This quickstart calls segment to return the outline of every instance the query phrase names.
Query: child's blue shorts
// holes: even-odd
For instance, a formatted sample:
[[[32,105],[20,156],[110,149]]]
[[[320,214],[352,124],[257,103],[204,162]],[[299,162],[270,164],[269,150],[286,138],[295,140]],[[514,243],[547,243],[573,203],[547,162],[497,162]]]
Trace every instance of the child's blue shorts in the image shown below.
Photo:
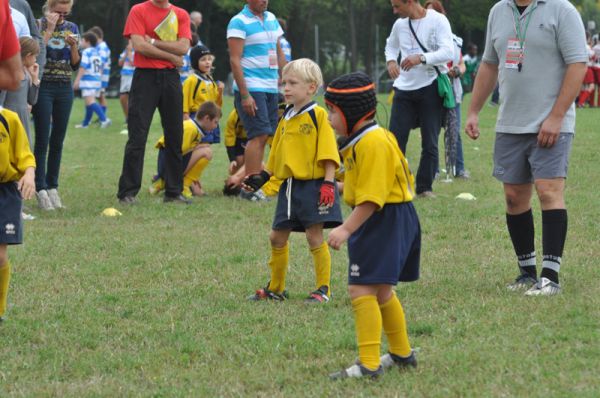
[[[348,240],[349,265],[348,274],[348,284],[353,285],[360,285],[383,284],[396,285],[398,281],[409,282],[419,279],[421,240],[420,224],[415,208],[411,202],[395,204],[386,204],[381,210],[374,213]]]
[[[23,239],[22,220],[21,216],[22,208],[22,200],[21,195],[17,188],[17,184],[14,182],[9,182],[7,183],[0,183],[0,244],[6,244],[10,245],[21,244]]]
[[[307,180],[287,179],[280,187],[275,215],[272,227],[275,230],[291,230],[297,232],[304,232],[306,228],[316,224],[323,223],[325,228],[333,228],[342,224],[343,220],[341,212],[339,194],[336,185],[335,190],[335,204],[331,207],[319,206],[320,192],[320,188],[324,179],[312,180]]]

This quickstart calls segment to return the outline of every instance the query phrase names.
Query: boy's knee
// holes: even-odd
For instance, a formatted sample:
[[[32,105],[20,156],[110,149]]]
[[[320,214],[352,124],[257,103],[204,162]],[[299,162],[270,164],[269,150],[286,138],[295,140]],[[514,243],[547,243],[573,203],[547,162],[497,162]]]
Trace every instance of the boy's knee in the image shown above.
[[[213,152],[211,148],[209,147],[207,147],[204,156],[207,160],[211,161],[213,158]]]
[[[272,230],[269,236],[271,245],[273,247],[279,248],[284,247],[287,242],[287,237],[282,234],[278,231],[274,230]]]

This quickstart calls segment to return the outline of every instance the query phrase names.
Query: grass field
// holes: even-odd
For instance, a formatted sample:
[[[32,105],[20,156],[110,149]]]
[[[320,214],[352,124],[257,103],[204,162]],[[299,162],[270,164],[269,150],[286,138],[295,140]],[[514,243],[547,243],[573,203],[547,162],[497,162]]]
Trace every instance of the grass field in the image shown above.
[[[143,188],[138,206],[121,208],[115,196],[126,137],[118,134],[123,120],[118,102],[111,101],[109,115],[115,122],[110,129],[69,130],[64,147],[60,192],[67,209],[43,214],[30,201],[29,209],[38,219],[26,222],[25,244],[9,250],[14,269],[6,322],[0,325],[0,397],[41,397],[122,396],[132,397],[243,396],[339,396],[432,397],[465,396],[600,397],[600,267],[600,201],[597,196],[600,137],[598,133],[599,110],[580,110],[568,181],[569,232],[563,261],[562,296],[535,299],[506,291],[505,284],[516,276],[516,263],[504,221],[504,207],[500,184],[490,176],[495,108],[486,107],[481,117],[482,137],[474,142],[463,137],[466,162],[473,179],[435,184],[437,199],[416,201],[423,229],[422,278],[416,283],[400,285],[397,290],[405,309],[412,346],[418,347],[419,369],[408,373],[389,372],[377,382],[360,381],[330,382],[326,375],[352,363],[357,355],[352,314],[346,291],[346,251],[333,252],[333,300],[325,306],[306,306],[301,300],[314,288],[312,260],[303,235],[292,235],[288,288],[292,299],[284,303],[249,303],[244,298],[267,282],[268,238],[275,202],[251,203],[221,196],[227,163],[223,145],[215,146],[215,158],[202,179],[208,194],[190,206],[165,205],[146,191],[157,163],[153,145],[160,132],[157,115],[147,146]],[[407,153],[414,172],[420,151],[418,132],[414,132]],[[124,216],[110,219],[99,214],[105,207],[118,207]],[[82,119],[83,103],[77,100],[70,123],[72,127]],[[534,203],[538,250],[541,254],[539,205]],[[470,192],[478,198],[472,202],[454,199],[460,192]],[[225,116],[231,108],[232,98],[225,98]]]

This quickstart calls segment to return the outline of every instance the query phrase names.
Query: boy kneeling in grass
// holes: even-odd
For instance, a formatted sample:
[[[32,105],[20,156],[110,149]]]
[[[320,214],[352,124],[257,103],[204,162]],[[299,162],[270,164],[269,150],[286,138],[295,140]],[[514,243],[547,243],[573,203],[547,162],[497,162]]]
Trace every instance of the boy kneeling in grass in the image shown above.
[[[354,377],[376,378],[387,368],[395,366],[399,368],[416,367],[416,359],[409,343],[403,309],[394,291],[394,287],[398,281],[414,281],[418,279],[421,241],[420,223],[412,201],[414,194],[414,179],[393,134],[380,126],[374,121],[377,101],[373,81],[364,73],[352,73],[333,80],[326,90],[325,99],[329,112],[329,121],[336,132],[345,139],[340,146],[345,171],[343,195],[345,202],[354,209],[344,223],[330,232],[328,242],[332,248],[338,250],[344,242],[348,241],[349,266],[348,287],[354,313],[359,355],[359,360],[352,366],[330,375],[333,380]],[[388,339],[390,352],[380,357],[382,327]]]
[[[183,178],[183,188],[182,195],[188,199],[192,198],[192,187],[196,186],[194,194],[199,197],[203,194],[200,183],[200,178],[202,173],[212,158],[213,154],[210,144],[203,142],[203,138],[217,127],[222,114],[220,108],[213,102],[208,101],[202,104],[195,115],[194,119],[184,120],[183,125],[184,128],[182,144],[183,164],[186,165]],[[164,180],[164,160],[165,154],[164,135],[157,142],[155,146],[159,151],[157,165],[157,175],[153,176],[153,181],[149,191],[152,194],[156,194],[163,190],[165,185]]]

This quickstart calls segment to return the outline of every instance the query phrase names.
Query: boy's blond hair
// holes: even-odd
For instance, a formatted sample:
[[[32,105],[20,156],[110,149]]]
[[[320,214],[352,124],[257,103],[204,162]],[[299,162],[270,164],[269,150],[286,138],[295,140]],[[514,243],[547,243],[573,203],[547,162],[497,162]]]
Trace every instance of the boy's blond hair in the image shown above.
[[[207,101],[202,104],[198,110],[195,116],[196,120],[199,121],[207,115],[212,121],[216,118],[221,118],[222,114],[221,108],[215,103],[211,101]]]
[[[322,73],[319,66],[313,61],[307,58],[299,58],[301,59],[294,60],[285,65],[282,71],[282,76],[287,73],[291,73],[296,75],[302,80],[307,83],[315,83],[320,88],[323,84],[323,80]]]

